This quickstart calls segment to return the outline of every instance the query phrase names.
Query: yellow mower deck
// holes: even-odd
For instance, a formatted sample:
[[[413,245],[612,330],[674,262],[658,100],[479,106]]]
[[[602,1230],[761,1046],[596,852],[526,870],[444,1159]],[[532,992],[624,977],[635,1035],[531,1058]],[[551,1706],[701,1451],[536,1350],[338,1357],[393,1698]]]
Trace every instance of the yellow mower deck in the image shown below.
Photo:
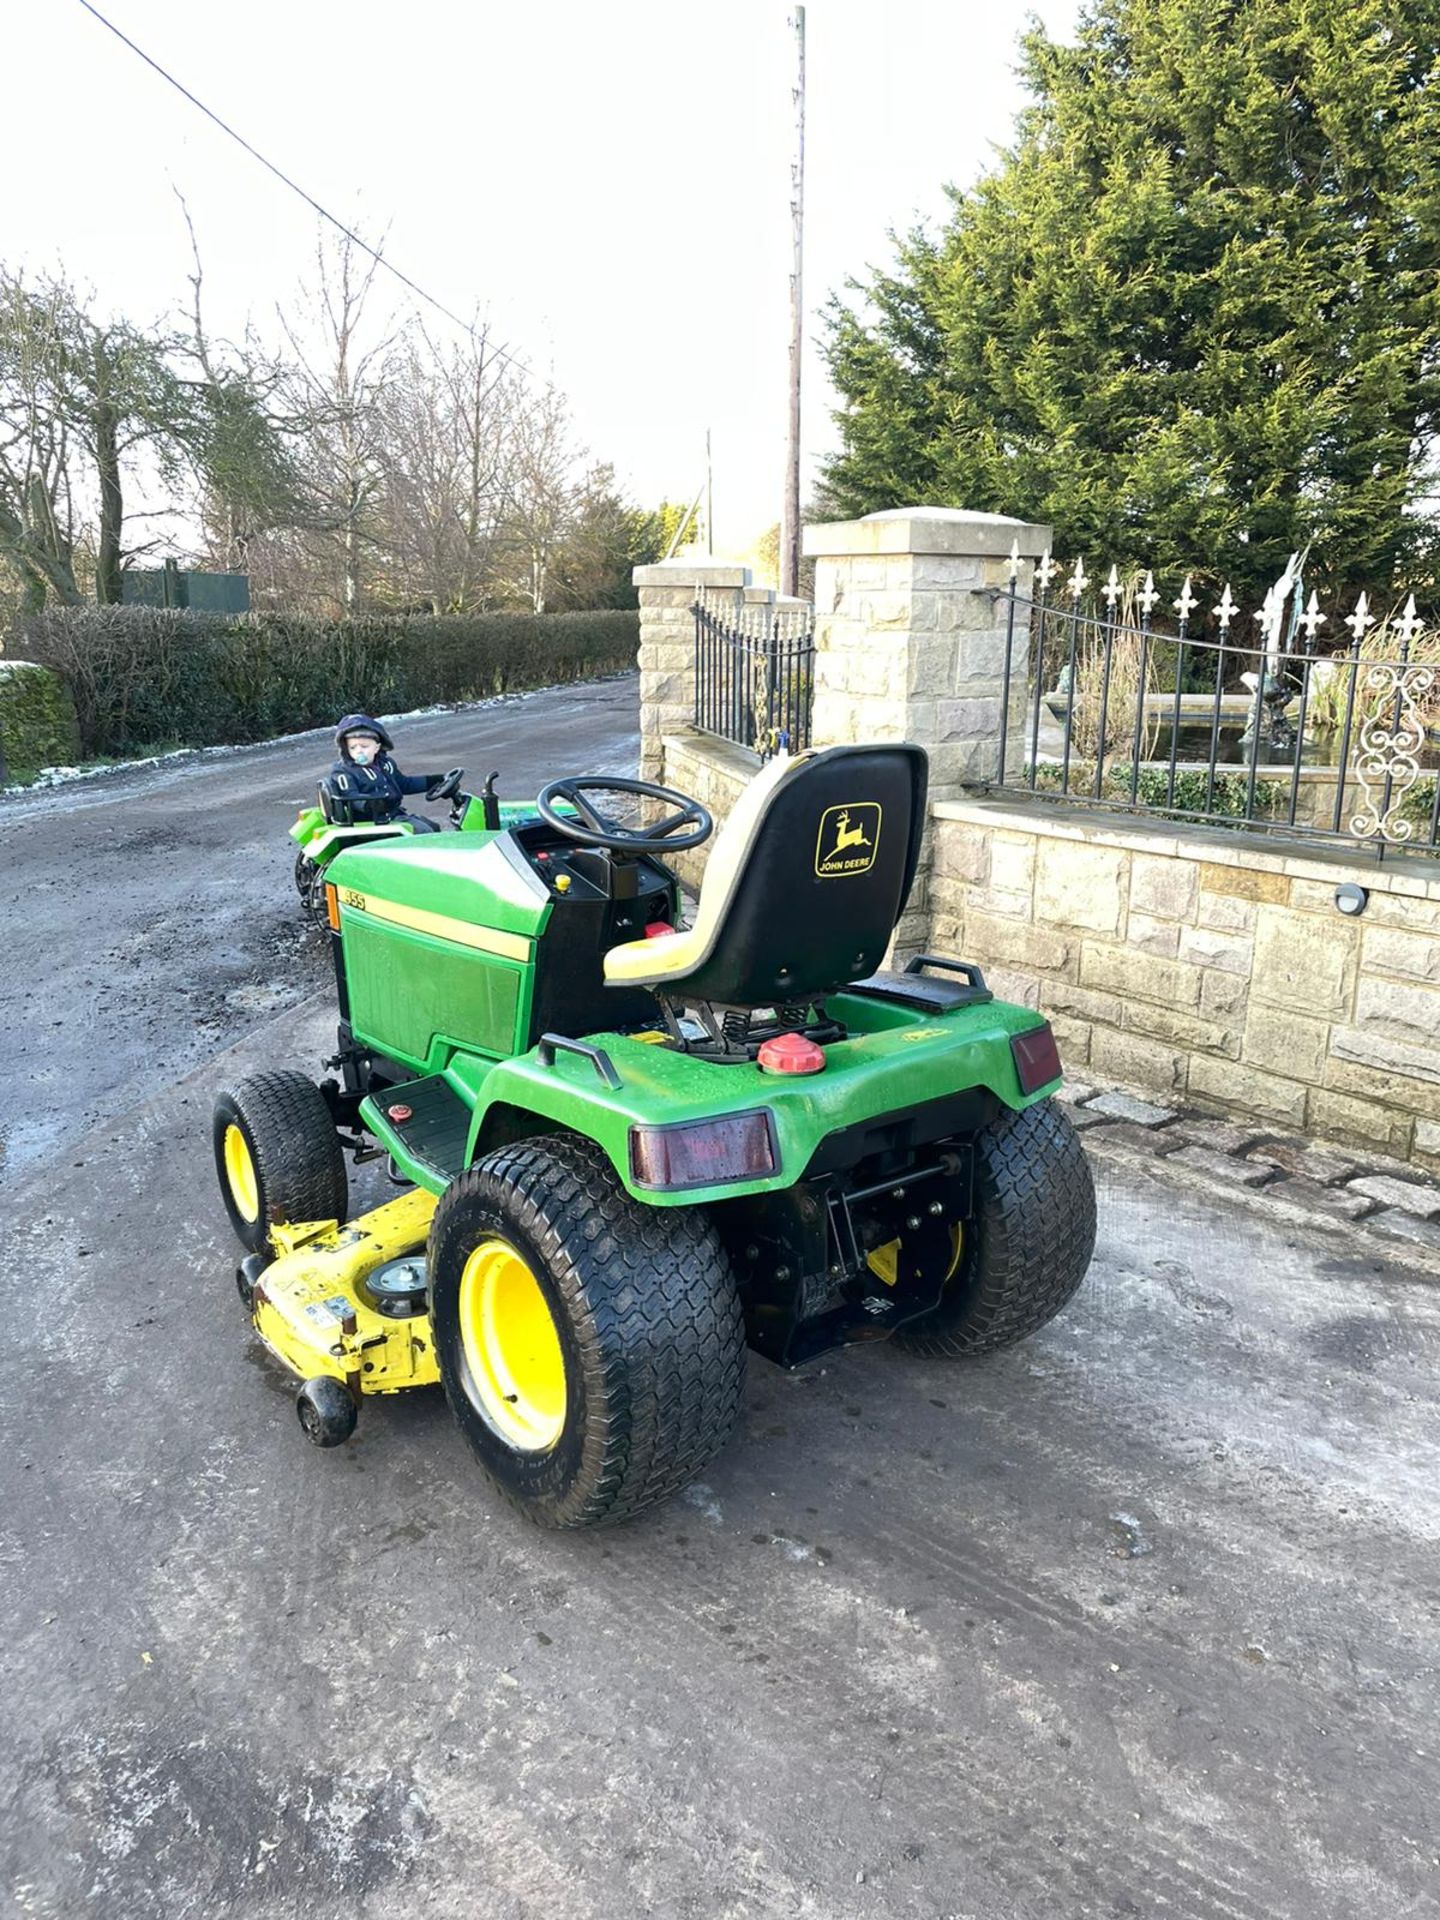
[[[255,1280],[251,1309],[254,1324],[263,1341],[289,1371],[302,1381],[326,1374],[346,1384],[356,1396],[392,1393],[439,1382],[439,1375],[427,1313],[399,1319],[380,1313],[366,1298],[362,1283],[368,1274],[383,1263],[423,1249],[437,1198],[417,1188],[346,1224],[331,1221],[272,1226],[270,1237],[277,1258]]]

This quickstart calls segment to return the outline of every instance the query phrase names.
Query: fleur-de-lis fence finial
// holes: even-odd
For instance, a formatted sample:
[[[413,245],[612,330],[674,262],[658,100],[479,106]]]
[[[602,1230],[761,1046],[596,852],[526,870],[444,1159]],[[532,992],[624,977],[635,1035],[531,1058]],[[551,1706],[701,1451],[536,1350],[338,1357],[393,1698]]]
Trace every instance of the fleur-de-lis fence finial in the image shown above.
[[[1035,578],[1042,591],[1046,590],[1060,569],[1052,557],[1051,550],[1047,547],[1035,567]]]
[[[1020,557],[1017,538],[1012,540],[1012,545],[1008,558],[1009,576],[1012,586],[1017,578],[1020,564]]]
[[[1350,629],[1357,647],[1362,643],[1369,628],[1375,624],[1375,617],[1369,613],[1368,595],[1362,590],[1353,612],[1342,623]]]
[[[1191,590],[1192,575],[1186,574],[1180,594],[1172,604],[1182,623],[1188,623],[1190,614],[1199,603]]]
[[[1319,609],[1316,591],[1312,589],[1306,610],[1298,617],[1297,626],[1305,631],[1307,648],[1313,648],[1318,627],[1327,623],[1327,617]]]
[[[1084,570],[1083,558],[1077,557],[1072,574],[1068,583],[1068,590],[1072,598],[1078,603],[1084,589],[1089,583],[1089,579]]]
[[[1226,581],[1222,595],[1215,609],[1216,616],[1219,624],[1222,640],[1227,636],[1229,627],[1239,607],[1233,598],[1230,582]]]
[[[1423,630],[1426,623],[1417,614],[1413,591],[1408,597],[1402,615],[1392,623],[1394,632],[1400,636],[1403,651],[1407,657],[1414,638]]]
[[[1155,586],[1152,571],[1147,570],[1143,584],[1136,596],[1136,602],[1147,622],[1151,611],[1161,596]]]

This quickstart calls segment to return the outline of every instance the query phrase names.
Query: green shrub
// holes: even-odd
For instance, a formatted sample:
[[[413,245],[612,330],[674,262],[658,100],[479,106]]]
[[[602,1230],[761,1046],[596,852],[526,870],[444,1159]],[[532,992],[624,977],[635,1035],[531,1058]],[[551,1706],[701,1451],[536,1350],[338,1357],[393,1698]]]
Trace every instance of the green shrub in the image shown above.
[[[639,617],[632,611],[523,615],[379,617],[333,622],[306,617],[265,614],[235,617],[139,607],[108,607],[48,611],[21,621],[15,649],[61,673],[73,692],[84,753],[89,757],[132,754],[160,746],[246,743],[332,723],[346,711],[396,712],[433,703],[457,702],[603,675],[635,665]]]
[[[1405,796],[1399,809],[1401,818],[1412,826],[1417,844],[1427,840],[1431,822],[1435,814],[1437,778],[1422,778],[1413,785]]]
[[[1241,819],[1246,815],[1247,774],[1217,769],[1211,788],[1208,768],[1176,767],[1173,795],[1169,792],[1170,774],[1168,766],[1143,765],[1139,768],[1133,805],[1179,821],[1196,813],[1222,819]],[[1131,803],[1131,764],[1121,763],[1107,767],[1099,797],[1111,802]],[[1094,794],[1095,765],[1093,760],[1072,759],[1069,769],[1069,797],[1079,801]],[[1028,785],[1033,770],[1035,788],[1042,792],[1059,792],[1062,785],[1062,767],[1053,763],[1043,763],[1033,769],[1027,764],[1023,778]],[[1268,791],[1280,783],[1259,780],[1256,787],[1256,815],[1263,814],[1276,797]]]
[[[70,763],[80,752],[76,712],[62,677],[43,666],[22,660],[0,661],[0,783],[29,781],[42,767]]]

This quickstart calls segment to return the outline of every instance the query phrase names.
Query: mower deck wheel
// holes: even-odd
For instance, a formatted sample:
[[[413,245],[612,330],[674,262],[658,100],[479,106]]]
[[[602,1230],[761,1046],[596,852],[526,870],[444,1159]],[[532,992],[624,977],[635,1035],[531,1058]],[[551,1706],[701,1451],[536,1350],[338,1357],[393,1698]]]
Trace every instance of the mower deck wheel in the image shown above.
[[[452,1182],[435,1213],[429,1243],[431,1325],[443,1384],[453,1413],[486,1474],[521,1512],[541,1526],[568,1529],[619,1522],[675,1492],[699,1474],[728,1438],[738,1412],[745,1376],[744,1329],[737,1288],[714,1226],[701,1208],[658,1210],[635,1202],[621,1186],[605,1153],[592,1142],[563,1134],[522,1141],[490,1154]]]
[[[305,1381],[299,1390],[296,1400],[297,1415],[307,1438],[317,1447],[330,1448],[341,1445],[352,1436],[357,1423],[358,1409],[354,1395],[342,1382],[329,1375],[320,1375]]]
[[[1048,1099],[1020,1112],[1005,1111],[975,1137],[975,1210],[957,1241],[957,1255],[938,1306],[895,1331],[895,1343],[913,1352],[936,1357],[967,1357],[1007,1347],[1032,1334],[1059,1313],[1078,1288],[1091,1261],[1096,1233],[1096,1204],[1091,1170],[1078,1136],[1065,1113]]]
[[[281,1069],[250,1076],[218,1095],[213,1114],[213,1145],[222,1195],[235,1233],[249,1253],[266,1252],[271,1221],[345,1220],[348,1212],[348,1186],[343,1154],[330,1110],[317,1085],[299,1073]]]

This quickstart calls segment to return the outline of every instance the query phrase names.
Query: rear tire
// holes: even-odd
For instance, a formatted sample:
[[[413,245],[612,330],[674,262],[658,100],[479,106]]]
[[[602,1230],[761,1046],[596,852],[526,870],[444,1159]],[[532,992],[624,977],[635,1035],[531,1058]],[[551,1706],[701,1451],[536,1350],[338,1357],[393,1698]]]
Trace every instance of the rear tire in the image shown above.
[[[894,1342],[911,1352],[934,1357],[962,1357],[994,1351],[1026,1338],[1057,1315],[1077,1290],[1092,1258],[1096,1229],[1095,1193],[1089,1164],[1078,1136],[1063,1111],[1048,1099],[1020,1112],[1006,1111],[975,1136],[975,1214],[964,1226],[960,1260],[937,1307],[895,1331]]]
[[[738,1413],[745,1379],[744,1328],[736,1285],[712,1223],[699,1208],[659,1209],[639,1204],[626,1193],[601,1149],[579,1138],[553,1136],[497,1150],[456,1179],[436,1210],[429,1242],[432,1329],[444,1388],[457,1422],[487,1475],[514,1506],[538,1525],[567,1529],[617,1523],[666,1498],[698,1475],[727,1441]]]
[[[250,1076],[218,1096],[213,1113],[212,1134],[216,1165],[227,1212],[240,1242],[253,1254],[267,1251],[271,1223],[346,1219],[348,1211],[348,1183],[343,1153],[329,1109],[317,1086],[300,1073],[281,1069]]]

